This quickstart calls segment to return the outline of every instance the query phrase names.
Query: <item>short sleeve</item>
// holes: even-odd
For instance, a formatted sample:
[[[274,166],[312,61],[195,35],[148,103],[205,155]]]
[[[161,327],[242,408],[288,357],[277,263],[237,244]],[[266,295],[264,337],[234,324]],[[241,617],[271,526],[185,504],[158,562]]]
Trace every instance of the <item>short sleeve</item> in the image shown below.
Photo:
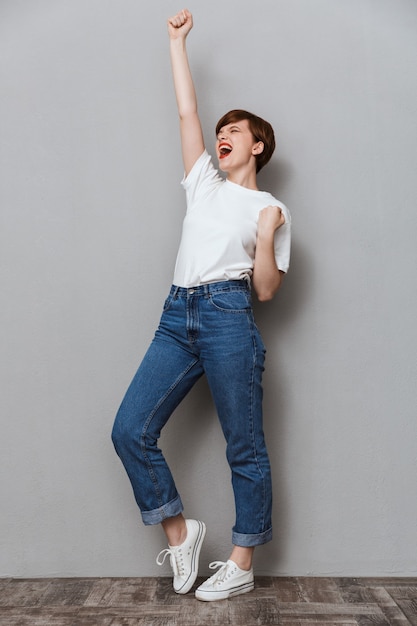
[[[211,156],[205,150],[197,160],[186,177],[184,177],[181,183],[186,193],[187,203],[187,210],[191,209],[195,203],[206,197],[215,189],[224,182],[218,172],[213,165]]]
[[[286,273],[288,271],[290,262],[291,242],[291,216],[289,210],[283,203],[279,202],[278,204],[281,208],[285,218],[285,222],[275,233],[274,243],[275,257],[278,269]]]

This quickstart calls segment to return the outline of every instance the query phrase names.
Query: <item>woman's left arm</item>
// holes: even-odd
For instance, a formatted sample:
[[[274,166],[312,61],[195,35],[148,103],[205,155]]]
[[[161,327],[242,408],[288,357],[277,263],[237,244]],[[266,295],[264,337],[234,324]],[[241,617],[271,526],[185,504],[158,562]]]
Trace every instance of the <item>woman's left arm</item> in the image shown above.
[[[254,264],[252,279],[252,283],[258,298],[261,301],[267,301],[272,299],[281,285],[285,273],[278,269],[275,258],[274,241],[275,231],[285,223],[285,217],[280,207],[271,205],[261,210],[259,215],[256,246]]]

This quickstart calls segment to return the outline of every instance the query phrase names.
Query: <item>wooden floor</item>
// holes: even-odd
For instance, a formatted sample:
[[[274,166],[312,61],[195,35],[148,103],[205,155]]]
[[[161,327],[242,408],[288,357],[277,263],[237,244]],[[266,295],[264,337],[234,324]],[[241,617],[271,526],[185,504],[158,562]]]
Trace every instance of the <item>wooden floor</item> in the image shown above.
[[[224,601],[206,603],[196,600],[192,592],[185,596],[178,596],[172,590],[170,578],[0,579],[0,626],[225,626],[265,626],[275,624],[290,626],[328,625],[349,626],[394,626],[417,625],[417,578],[295,578],[257,577],[253,592]]]

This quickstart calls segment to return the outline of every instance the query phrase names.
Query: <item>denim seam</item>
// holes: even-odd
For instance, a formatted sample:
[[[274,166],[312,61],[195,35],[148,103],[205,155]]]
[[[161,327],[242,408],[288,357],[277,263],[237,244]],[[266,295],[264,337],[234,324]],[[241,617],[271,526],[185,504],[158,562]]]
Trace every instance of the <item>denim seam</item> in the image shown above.
[[[265,514],[266,494],[265,477],[259,464],[256,444],[254,432],[254,418],[253,414],[254,408],[253,404],[255,372],[258,353],[254,329],[253,319],[252,318],[251,329],[253,348],[253,356],[252,377],[250,389],[250,420],[253,451],[259,473],[262,478],[262,489],[263,493],[262,504],[262,529],[265,525]]]
[[[195,359],[188,367],[184,369],[167,391],[161,398],[149,415],[149,416],[145,423],[141,433],[140,442],[141,450],[150,476],[155,489],[157,500],[158,498],[159,508],[163,507],[164,505],[161,498],[161,494],[157,478],[146,450],[145,437],[149,426],[157,412],[172,392],[188,372],[195,366],[199,359]]]

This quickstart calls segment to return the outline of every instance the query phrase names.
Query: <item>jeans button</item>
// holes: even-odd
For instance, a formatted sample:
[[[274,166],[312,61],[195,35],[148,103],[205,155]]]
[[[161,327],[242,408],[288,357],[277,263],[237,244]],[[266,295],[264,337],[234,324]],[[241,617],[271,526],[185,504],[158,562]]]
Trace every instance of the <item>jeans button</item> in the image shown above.
[[[190,289],[189,291],[189,295],[191,295],[195,293],[195,290],[194,289]]]

